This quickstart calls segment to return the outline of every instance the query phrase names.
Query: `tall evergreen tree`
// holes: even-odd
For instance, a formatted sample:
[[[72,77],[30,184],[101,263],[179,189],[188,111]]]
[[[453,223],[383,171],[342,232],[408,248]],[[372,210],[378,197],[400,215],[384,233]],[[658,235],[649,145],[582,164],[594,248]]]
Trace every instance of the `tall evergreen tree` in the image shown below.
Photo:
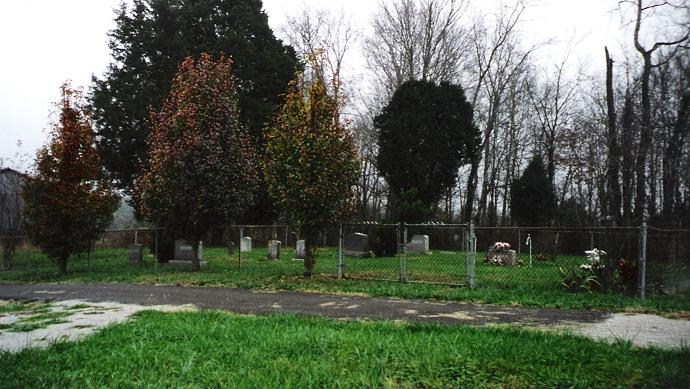
[[[170,90],[172,80],[182,59],[188,56],[196,57],[204,51],[217,58],[221,54],[233,57],[241,115],[239,120],[246,125],[260,151],[263,147],[261,127],[281,100],[298,64],[293,49],[276,39],[270,28],[260,0],[134,0],[132,7],[127,7],[124,2],[116,12],[116,27],[110,34],[109,47],[114,58],[103,78],[93,78],[93,91],[90,97],[102,160],[120,188],[129,193],[146,160],[148,127],[146,119],[150,110],[160,111],[164,99]],[[271,208],[262,203],[259,209]]]
[[[432,208],[439,200],[444,191],[455,184],[459,167],[468,162],[479,142],[479,132],[473,122],[473,109],[460,86],[447,83],[436,84],[428,81],[407,81],[394,94],[391,100],[373,122],[379,134],[378,139],[379,152],[376,166],[388,182],[394,200],[404,197],[406,204],[413,204],[419,201],[427,209]],[[413,193],[417,198],[409,198]],[[420,203],[414,209],[420,209]],[[398,214],[398,218],[406,216]]]
[[[537,226],[548,225],[553,215],[555,208],[555,194],[542,160],[539,156],[535,156],[531,161],[521,176],[511,184],[511,215],[513,223],[523,226]]]

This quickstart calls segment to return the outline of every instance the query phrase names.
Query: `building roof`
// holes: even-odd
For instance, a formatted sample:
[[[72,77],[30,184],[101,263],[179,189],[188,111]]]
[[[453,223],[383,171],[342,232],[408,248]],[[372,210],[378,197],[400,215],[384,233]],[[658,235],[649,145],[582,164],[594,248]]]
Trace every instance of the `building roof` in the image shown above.
[[[28,175],[26,174],[10,168],[1,168],[0,170],[0,174],[7,174],[12,173],[18,175],[22,177],[28,177]]]

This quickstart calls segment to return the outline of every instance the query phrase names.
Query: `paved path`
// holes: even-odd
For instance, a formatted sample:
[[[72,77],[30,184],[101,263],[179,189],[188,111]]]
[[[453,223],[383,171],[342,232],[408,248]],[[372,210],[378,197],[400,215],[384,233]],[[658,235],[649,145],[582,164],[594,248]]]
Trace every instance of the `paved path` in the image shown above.
[[[513,324],[531,326],[545,326],[600,322],[609,316],[605,312],[550,309],[538,309],[462,303],[330,295],[284,291],[260,291],[231,288],[158,286],[133,284],[86,284],[82,285],[48,284],[21,285],[16,284],[0,284],[0,299],[86,300],[93,302],[114,302],[145,305],[173,305],[192,304],[200,308],[220,309],[246,314],[293,313],[299,315],[321,316],[340,319],[377,319],[444,324]]]
[[[198,308],[220,309],[238,313],[264,315],[276,313],[288,313],[351,320],[361,319],[402,321],[448,325],[472,325],[503,324],[551,330],[564,330],[605,341],[627,340],[638,346],[653,346],[671,348],[690,345],[690,321],[668,319],[653,315],[610,314],[602,311],[543,309],[464,303],[332,295],[284,291],[264,291],[230,288],[159,286],[131,284],[90,284],[78,285],[46,284],[24,285],[0,284],[0,299],[83,300],[95,303],[114,302],[125,304],[135,304],[152,307],[162,305],[175,306],[192,305]]]

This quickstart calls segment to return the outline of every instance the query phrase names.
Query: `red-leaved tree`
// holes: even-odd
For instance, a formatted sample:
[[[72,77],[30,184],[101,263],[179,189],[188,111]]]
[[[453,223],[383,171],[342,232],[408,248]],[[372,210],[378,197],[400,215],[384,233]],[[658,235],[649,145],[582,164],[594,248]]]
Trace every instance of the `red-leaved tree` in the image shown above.
[[[93,244],[111,221],[119,200],[106,177],[102,168],[95,145],[91,122],[85,110],[85,102],[81,91],[70,87],[69,82],[61,85],[61,100],[56,104],[59,114],[59,121],[52,125],[49,143],[38,151],[34,171],[24,184],[23,188],[25,229],[32,243],[40,248],[48,257],[57,261],[60,273],[67,273],[67,259],[72,255],[90,250]]]
[[[305,277],[311,276],[315,262],[315,248],[318,232],[344,219],[352,209],[353,191],[359,167],[352,139],[338,116],[338,102],[328,92],[317,63],[312,63],[309,81],[301,74],[291,84],[283,106],[266,130],[266,152],[264,170],[270,194],[279,210],[296,226],[305,240]]]
[[[194,251],[194,269],[198,270],[198,241],[210,230],[231,222],[240,215],[242,210],[251,205],[256,186],[257,168],[255,153],[246,130],[239,120],[240,115],[237,103],[236,80],[232,72],[232,60],[224,57],[214,60],[209,54],[202,54],[198,60],[188,57],[183,60],[173,81],[171,90],[160,112],[152,112],[149,121],[150,132],[148,140],[149,150],[147,167],[135,185],[134,198],[140,212],[146,220],[166,229],[177,237],[191,239]]]

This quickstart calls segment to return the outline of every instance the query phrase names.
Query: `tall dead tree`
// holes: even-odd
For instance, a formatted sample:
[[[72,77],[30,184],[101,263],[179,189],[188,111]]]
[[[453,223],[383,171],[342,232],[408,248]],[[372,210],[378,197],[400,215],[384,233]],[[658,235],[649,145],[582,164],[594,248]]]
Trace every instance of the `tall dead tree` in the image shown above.
[[[679,208],[682,203],[681,194],[680,175],[683,153],[690,135],[690,63],[676,59],[674,68],[665,70],[670,73],[675,70],[675,74],[670,75],[670,82],[677,85],[678,95],[673,99],[677,102],[676,106],[677,112],[672,120],[669,138],[663,151],[662,166],[662,212],[665,221],[671,224],[683,224],[679,216],[681,213]]]
[[[644,45],[642,30],[644,21],[654,14],[670,9],[689,9],[687,1],[683,0],[678,1],[660,0],[647,2],[642,0],[623,0],[619,4],[630,4],[635,11],[633,37],[634,47],[643,59],[640,82],[641,86],[641,110],[639,144],[635,161],[636,186],[635,207],[635,216],[640,219],[646,216],[648,203],[647,190],[647,178],[648,158],[652,141],[653,131],[650,95],[650,78],[653,69],[668,61],[680,52],[687,50],[690,39],[690,24],[681,27],[677,36],[668,40],[658,40],[650,45]],[[664,49],[670,50],[665,54],[659,55],[659,59],[654,62],[654,54]]]
[[[613,86],[613,61],[609,54],[608,48],[605,47],[606,65],[606,90],[607,112],[608,136],[607,143],[608,147],[607,166],[607,179],[606,183],[607,193],[606,211],[608,216],[612,218],[615,222],[620,223],[621,219],[621,215],[620,211],[621,205],[621,191],[619,179],[620,161],[620,152],[617,128],[615,104]]]

